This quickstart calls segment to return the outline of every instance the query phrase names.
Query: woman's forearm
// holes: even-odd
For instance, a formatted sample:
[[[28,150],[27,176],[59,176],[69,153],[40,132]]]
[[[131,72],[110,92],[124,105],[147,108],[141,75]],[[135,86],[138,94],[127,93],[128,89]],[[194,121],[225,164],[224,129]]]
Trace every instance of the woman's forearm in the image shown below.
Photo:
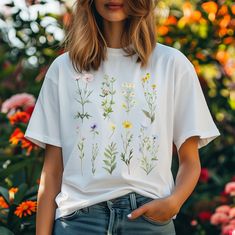
[[[170,197],[174,198],[173,199],[179,203],[180,208],[183,204],[191,194],[193,191],[198,181],[200,174],[201,170],[200,161],[198,160],[193,161],[187,160],[189,161],[185,161],[180,164],[176,178],[175,187]]]
[[[55,198],[61,189],[57,185],[57,188],[54,176],[48,175],[44,172],[42,172],[39,189],[38,192],[38,198],[37,202],[38,202],[36,218],[36,235],[51,235],[54,222],[55,212],[56,207]]]

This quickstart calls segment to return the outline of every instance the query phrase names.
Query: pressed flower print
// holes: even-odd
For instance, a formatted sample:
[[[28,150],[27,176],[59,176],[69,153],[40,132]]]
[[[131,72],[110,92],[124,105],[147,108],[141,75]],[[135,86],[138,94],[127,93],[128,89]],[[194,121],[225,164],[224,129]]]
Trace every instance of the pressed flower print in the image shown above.
[[[98,144],[99,143],[94,143],[95,136],[98,135],[99,135],[99,133],[97,129],[97,124],[95,123],[91,126],[91,130],[90,131],[93,135],[92,151],[92,156],[91,160],[92,168],[92,174],[94,175],[96,170],[95,163],[95,161],[99,151]]]
[[[109,126],[111,130],[112,131],[110,136],[109,137],[110,140],[112,136],[113,135],[116,128],[116,125],[115,124],[111,122],[109,125]]]
[[[150,119],[151,123],[153,123],[155,119],[156,105],[157,95],[156,88],[156,84],[151,84],[151,87],[150,84],[150,74],[148,73],[147,72],[146,76],[141,79],[142,86],[144,90],[144,96],[147,103],[148,109],[149,110],[146,110],[142,109],[142,110],[146,116],[146,117]]]
[[[141,154],[140,163],[140,167],[144,170],[147,175],[153,170],[156,165],[155,161],[156,162],[158,160],[157,155],[158,150],[158,146],[156,142],[157,138],[155,135],[149,136],[145,135],[145,128],[143,127],[140,128],[139,142],[139,150]]]
[[[103,113],[104,119],[109,118],[110,118],[110,113],[114,112],[113,111],[113,108],[112,108],[115,103],[114,100],[114,95],[116,92],[114,88],[114,83],[116,80],[115,78],[111,78],[107,75],[104,75],[104,80],[101,85],[101,92],[100,96],[102,97],[102,104],[101,104],[103,109]]]
[[[85,156],[84,147],[84,143],[85,139],[86,138],[82,137],[77,145],[79,152],[79,157],[81,161],[80,168],[82,176],[83,174],[83,160]]]
[[[77,92],[76,90],[77,95],[76,100],[80,105],[81,107],[81,111],[78,111],[76,115],[75,114],[75,118],[80,118],[82,121],[82,123],[84,118],[90,119],[88,118],[92,116],[89,113],[85,112],[85,104],[90,103],[89,96],[92,94],[93,90],[89,90],[88,87],[89,82],[91,82],[94,78],[92,74],[84,74],[75,79],[77,87]]]
[[[115,169],[117,164],[116,159],[117,153],[118,153],[116,144],[115,142],[111,142],[105,149],[104,154],[105,159],[103,161],[105,165],[103,168],[110,174],[112,174],[112,173]]]
[[[132,128],[132,124],[128,121],[127,120],[122,123],[125,130],[125,135],[124,137],[121,133],[122,144],[123,148],[123,152],[121,154],[121,160],[127,165],[128,169],[128,174],[130,174],[130,166],[131,160],[133,157],[133,148],[130,147],[133,138],[133,134],[128,130],[131,128]]]
[[[129,113],[131,109],[135,104],[135,99],[134,101],[135,96],[134,91],[135,84],[133,83],[126,82],[122,83],[122,94],[125,100],[126,101],[122,103],[122,107],[124,108],[127,113]]]

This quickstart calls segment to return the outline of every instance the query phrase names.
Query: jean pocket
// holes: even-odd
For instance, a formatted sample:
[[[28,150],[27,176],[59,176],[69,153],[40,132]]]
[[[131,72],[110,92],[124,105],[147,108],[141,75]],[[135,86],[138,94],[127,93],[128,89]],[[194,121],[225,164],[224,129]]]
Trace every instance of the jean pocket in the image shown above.
[[[62,216],[58,219],[65,220],[71,220],[76,218],[83,213],[88,213],[88,207],[86,207],[84,208],[78,209],[67,215]]]
[[[163,225],[161,226],[169,224],[172,220],[173,219],[171,219],[164,221],[158,221],[149,217],[145,215],[141,215],[142,218],[146,221],[155,225]]]

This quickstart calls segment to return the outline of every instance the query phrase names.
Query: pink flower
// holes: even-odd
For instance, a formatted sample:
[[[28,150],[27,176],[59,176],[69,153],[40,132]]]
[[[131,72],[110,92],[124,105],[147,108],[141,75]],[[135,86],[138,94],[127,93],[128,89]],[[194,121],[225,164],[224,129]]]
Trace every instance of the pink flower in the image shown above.
[[[223,213],[217,212],[213,214],[210,219],[210,223],[214,225],[216,225],[226,223],[229,221],[229,216]]]
[[[228,215],[231,208],[227,205],[222,205],[216,208],[216,212],[220,213],[224,213]]]
[[[197,220],[192,220],[190,224],[192,225],[190,226],[196,226],[198,224]]]
[[[235,196],[235,182],[230,182],[226,184],[225,187],[225,191],[226,193],[232,195],[230,196]]]
[[[94,80],[94,78],[93,74],[85,73],[87,74],[83,74],[77,77],[75,80],[80,80],[81,79],[86,82],[90,82]]]
[[[235,218],[235,207],[234,207],[230,209],[229,214],[230,219],[231,218]]]
[[[202,167],[200,176],[199,180],[202,182],[207,182],[209,178],[209,172],[207,168],[203,168]]]
[[[233,235],[233,233],[235,230],[235,226],[231,224],[229,224],[222,227],[222,235]]]
[[[82,78],[83,78],[83,80],[87,81],[85,82],[90,82],[94,80],[94,76],[91,74],[90,74],[86,73],[88,74],[84,74]]]
[[[12,96],[8,99],[4,101],[1,108],[1,112],[9,114],[6,116],[10,116],[14,114],[17,110],[17,108],[21,108],[24,110],[26,110],[31,107],[35,105],[35,98],[33,95],[26,93],[20,93],[22,94],[17,94]]]

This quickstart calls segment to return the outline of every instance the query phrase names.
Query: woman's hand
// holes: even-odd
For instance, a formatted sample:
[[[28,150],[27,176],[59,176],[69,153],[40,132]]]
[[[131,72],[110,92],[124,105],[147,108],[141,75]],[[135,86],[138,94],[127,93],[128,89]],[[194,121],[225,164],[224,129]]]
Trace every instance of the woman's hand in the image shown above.
[[[131,212],[131,217],[128,216],[129,219],[135,219],[140,216],[143,215],[157,221],[162,222],[163,222],[170,219],[179,212],[181,206],[180,205],[173,197],[169,196],[169,197],[158,199],[154,199],[151,201],[139,207]]]

